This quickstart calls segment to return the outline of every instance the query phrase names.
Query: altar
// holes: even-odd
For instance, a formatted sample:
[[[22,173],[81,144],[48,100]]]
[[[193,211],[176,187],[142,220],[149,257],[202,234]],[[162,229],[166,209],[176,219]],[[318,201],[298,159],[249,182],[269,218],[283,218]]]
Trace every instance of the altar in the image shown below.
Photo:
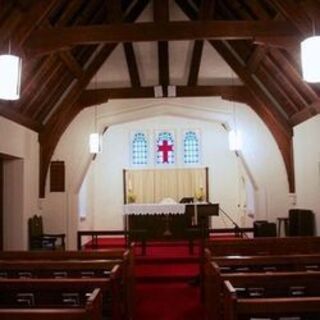
[[[141,204],[131,203],[133,204],[128,204],[124,205],[124,214],[184,214],[185,212],[185,204],[177,203],[158,203],[160,204],[154,203],[149,203]]]
[[[198,236],[202,236],[206,234],[210,226],[210,215],[218,215],[219,208],[218,204],[204,203],[182,204],[183,203],[167,204],[163,204],[128,204],[124,205],[124,210],[125,228],[133,234],[143,235],[148,240],[188,240],[190,237],[190,232],[199,231]]]

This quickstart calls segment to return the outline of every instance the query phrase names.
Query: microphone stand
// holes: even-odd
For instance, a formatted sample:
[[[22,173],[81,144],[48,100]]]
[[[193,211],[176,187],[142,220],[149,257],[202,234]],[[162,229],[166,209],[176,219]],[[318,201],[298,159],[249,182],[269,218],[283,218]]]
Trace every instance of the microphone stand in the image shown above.
[[[228,219],[233,225],[235,230],[235,234],[238,235],[240,234],[242,238],[242,236],[245,236],[247,239],[248,237],[245,233],[241,232],[241,229],[237,223],[232,219],[230,215],[226,212],[219,206],[219,211],[221,211]]]

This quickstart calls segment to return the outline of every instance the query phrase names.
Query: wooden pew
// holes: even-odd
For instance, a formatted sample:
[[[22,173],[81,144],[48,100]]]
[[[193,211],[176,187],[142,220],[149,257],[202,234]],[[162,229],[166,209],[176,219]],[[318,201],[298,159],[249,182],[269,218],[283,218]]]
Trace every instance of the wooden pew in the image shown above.
[[[204,294],[205,310],[210,320],[212,319],[216,320],[220,318],[222,311],[222,306],[220,297],[222,293],[223,283],[226,280],[230,280],[240,278],[255,278],[263,277],[270,274],[271,271],[274,275],[279,274],[280,276],[285,275],[289,272],[297,276],[306,274],[306,270],[310,270],[309,272],[320,275],[320,267],[314,269],[315,265],[310,265],[313,268],[308,268],[309,262],[317,262],[319,267],[320,261],[320,256],[307,256],[307,260],[305,266],[303,263],[303,256],[295,256],[291,261],[297,260],[297,265],[289,265],[282,256],[279,265],[277,265],[276,256],[271,265],[272,257],[266,261],[255,260],[256,257],[253,257],[249,265],[254,267],[253,269],[247,268],[247,264],[241,264],[241,259],[231,260],[231,264],[234,269],[229,269],[228,261],[226,257],[227,270],[224,266],[222,258],[218,259],[222,265],[218,265],[217,262],[212,262],[205,267]],[[237,266],[232,262],[238,262]],[[290,261],[290,256],[287,257]],[[259,265],[260,261],[263,263]],[[245,262],[249,259],[245,259]]]
[[[12,279],[13,278],[36,278],[40,279],[55,278],[68,278],[77,279],[82,278],[90,281],[95,278],[108,279],[112,276],[112,272],[116,266],[118,278],[123,276],[123,270],[121,264],[123,260],[114,260],[55,260],[0,260],[0,277]],[[129,320],[133,316],[131,313],[131,301],[128,301],[128,294],[126,291],[127,288],[121,279],[121,281],[116,282],[123,287],[122,291],[122,295],[116,295],[118,299],[120,297],[119,303],[122,305],[122,309]],[[120,288],[116,290],[120,293]]]
[[[18,251],[4,251],[0,252],[0,260],[83,260],[116,259],[131,259],[132,254],[131,250],[127,249],[105,249],[101,250],[74,251]]]
[[[78,279],[70,278],[46,279],[33,278],[25,279],[0,279],[0,308],[13,302],[19,298],[26,302],[32,302],[38,304],[48,304],[55,296],[55,300],[62,298],[71,300],[71,302],[75,300],[78,301],[80,296],[85,296],[86,293],[91,292],[96,288],[100,288],[103,298],[103,315],[114,320],[122,320],[122,309],[120,295],[120,288],[119,281],[120,277],[119,270],[119,266],[115,266],[113,269],[109,278],[82,278]]]
[[[268,255],[309,254],[320,253],[320,237],[286,237],[284,238],[263,238],[245,239],[241,238],[226,240],[210,240],[205,243],[205,247],[210,251],[213,256],[248,255]]]
[[[298,274],[290,273],[259,275],[238,275],[224,282],[223,296],[224,302],[224,320],[229,320],[248,319],[256,317],[271,318],[273,319],[282,316],[304,316],[312,314],[314,318],[307,319],[319,319],[320,311],[320,287],[319,289],[320,274],[318,273],[302,273]]]
[[[19,305],[4,307],[0,307],[0,319],[3,320],[102,320],[102,297],[100,289],[96,289],[85,299],[80,299],[85,301],[79,305],[66,306],[62,303],[53,303],[49,306],[41,305],[37,305],[30,307],[19,307]]]
[[[134,268],[134,264],[133,245],[128,249],[110,249],[98,250],[76,251],[8,251],[0,252],[0,260],[26,260],[30,261],[35,260],[61,261],[72,260],[80,261],[85,260],[85,261],[92,260],[117,260],[122,259],[121,266],[123,273],[123,283],[125,295],[125,312],[128,316],[128,318],[132,318],[134,313],[135,297]]]
[[[257,271],[294,271],[303,271],[320,270],[320,254],[307,254],[285,255],[256,256],[233,256],[213,257],[209,254],[207,254],[205,262],[205,266],[210,265],[212,261],[217,264],[224,273],[229,272],[244,272],[248,271],[252,272]]]
[[[48,278],[75,277],[73,278],[103,277],[109,276],[113,267],[118,264],[121,264],[122,260],[89,260],[85,261],[75,260],[69,260],[65,261],[61,260],[57,261],[41,260],[1,260],[0,263],[0,274],[2,277],[15,278],[27,277]]]
[[[204,289],[203,285],[204,281],[204,270],[206,262],[214,256],[237,256],[278,255],[301,254],[311,254],[320,253],[320,237],[287,237],[285,238],[263,238],[245,239],[241,238],[225,240],[209,240],[205,242],[205,250],[202,251],[200,261],[201,292],[202,301],[204,298]]]

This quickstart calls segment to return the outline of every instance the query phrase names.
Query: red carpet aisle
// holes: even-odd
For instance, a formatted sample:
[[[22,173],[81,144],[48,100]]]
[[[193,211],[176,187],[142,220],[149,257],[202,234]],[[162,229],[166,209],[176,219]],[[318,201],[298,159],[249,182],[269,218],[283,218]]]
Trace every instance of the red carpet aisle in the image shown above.
[[[178,243],[170,242],[172,243],[154,243],[148,244],[147,255],[143,257],[137,253],[136,258],[137,299],[136,310],[136,320],[203,320],[203,311],[200,302],[199,287],[191,286],[188,282],[196,277],[199,272],[199,267],[198,262],[199,256],[197,250],[193,256],[189,255],[187,243],[180,242]]]
[[[174,282],[170,283],[144,284],[137,284],[137,299],[136,320],[197,320],[203,319],[203,313],[202,308],[199,302],[199,289],[196,287],[192,287],[185,283]]]

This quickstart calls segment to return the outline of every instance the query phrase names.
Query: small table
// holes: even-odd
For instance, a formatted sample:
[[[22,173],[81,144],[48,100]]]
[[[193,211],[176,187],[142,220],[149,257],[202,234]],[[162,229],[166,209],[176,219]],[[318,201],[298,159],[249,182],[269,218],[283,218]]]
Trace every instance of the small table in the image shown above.
[[[279,217],[277,218],[278,222],[278,227],[277,234],[279,238],[281,236],[281,232],[282,222],[284,226],[284,230],[285,236],[288,236],[289,222],[289,218],[287,217]]]

